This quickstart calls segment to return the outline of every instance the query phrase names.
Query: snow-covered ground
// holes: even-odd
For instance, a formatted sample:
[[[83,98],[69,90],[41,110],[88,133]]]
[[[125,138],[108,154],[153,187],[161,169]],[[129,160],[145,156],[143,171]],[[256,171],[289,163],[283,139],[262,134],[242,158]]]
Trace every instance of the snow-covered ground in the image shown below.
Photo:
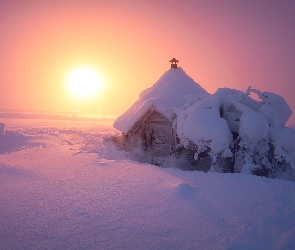
[[[112,128],[111,123],[99,124],[87,122],[73,122],[61,121],[1,119],[6,125],[6,135],[0,137],[0,249],[223,249],[295,249],[295,182],[238,174],[226,174],[195,172],[188,172],[138,163],[132,160],[128,154],[117,149],[111,138],[118,131]]]

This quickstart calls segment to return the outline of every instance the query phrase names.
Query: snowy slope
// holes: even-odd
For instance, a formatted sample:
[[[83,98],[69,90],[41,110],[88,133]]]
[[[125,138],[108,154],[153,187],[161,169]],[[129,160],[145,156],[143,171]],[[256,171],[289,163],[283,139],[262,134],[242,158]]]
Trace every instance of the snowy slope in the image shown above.
[[[109,136],[118,132],[110,126],[82,123],[70,123],[66,124],[48,123],[17,124],[12,120],[5,121],[7,130],[12,132],[0,140],[0,190],[0,249],[294,249],[295,241],[295,184],[291,182],[248,175],[189,172],[171,169],[165,169],[146,164],[140,164],[131,160],[127,154],[117,150]],[[15,141],[7,149],[8,140]],[[27,140],[15,140],[17,135]]]
[[[138,100],[123,114],[114,122],[114,127],[127,134],[130,129],[131,129],[135,122],[143,116],[145,112],[153,106],[154,107],[168,117],[169,119],[174,113],[173,109],[181,107],[185,102],[186,99],[193,96],[194,102],[208,95],[207,91],[205,90],[191,78],[187,75],[183,69],[179,67],[180,68],[175,69],[171,69],[165,72],[155,84],[151,87],[143,91],[140,95]]]

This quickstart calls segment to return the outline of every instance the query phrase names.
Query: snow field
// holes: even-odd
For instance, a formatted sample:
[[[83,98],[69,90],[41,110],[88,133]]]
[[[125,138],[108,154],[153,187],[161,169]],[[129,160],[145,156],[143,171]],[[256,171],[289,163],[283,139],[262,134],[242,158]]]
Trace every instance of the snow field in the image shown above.
[[[55,121],[44,124],[40,121],[31,121],[23,126],[10,120],[5,122],[8,134],[0,138],[0,249],[294,249],[295,241],[295,183],[288,181],[238,174],[224,174],[182,171],[169,168],[162,168],[133,161],[128,154],[117,149],[110,137],[118,132],[111,127],[106,125],[77,123],[61,124]]]

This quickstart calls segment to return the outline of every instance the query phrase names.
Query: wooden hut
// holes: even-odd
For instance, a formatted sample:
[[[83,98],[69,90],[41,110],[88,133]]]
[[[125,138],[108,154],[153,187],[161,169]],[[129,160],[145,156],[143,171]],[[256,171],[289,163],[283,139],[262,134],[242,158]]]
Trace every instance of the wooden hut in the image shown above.
[[[179,66],[166,71],[155,84],[141,93],[138,100],[123,114],[115,120],[114,127],[123,132],[115,140],[121,147],[135,155],[138,161],[149,163],[156,165],[163,165],[167,158],[172,155],[177,156],[179,141],[177,134],[177,112],[185,103],[186,97],[192,95],[196,98],[200,99],[208,95],[207,91],[205,90],[184,72]],[[177,63],[174,59],[173,65]],[[189,152],[186,152],[189,158]]]
[[[173,126],[172,121],[159,111],[152,105],[135,123],[127,133],[122,133],[121,138],[117,138],[117,142],[122,146],[129,151],[135,152],[138,151],[142,155],[140,160],[144,162],[150,163],[156,165],[161,165],[167,157],[172,153],[175,148],[176,144],[176,132]]]

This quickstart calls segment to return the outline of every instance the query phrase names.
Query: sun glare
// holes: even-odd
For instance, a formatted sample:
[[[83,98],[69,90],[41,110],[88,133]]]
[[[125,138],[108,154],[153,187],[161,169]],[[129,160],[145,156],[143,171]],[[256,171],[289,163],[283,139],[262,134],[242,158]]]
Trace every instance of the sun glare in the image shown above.
[[[73,95],[78,98],[85,99],[87,99],[93,97],[97,95],[101,89],[102,85],[102,79],[100,75],[93,69],[86,67],[81,67],[75,69],[69,73],[67,77],[66,82],[68,89],[71,93]]]

